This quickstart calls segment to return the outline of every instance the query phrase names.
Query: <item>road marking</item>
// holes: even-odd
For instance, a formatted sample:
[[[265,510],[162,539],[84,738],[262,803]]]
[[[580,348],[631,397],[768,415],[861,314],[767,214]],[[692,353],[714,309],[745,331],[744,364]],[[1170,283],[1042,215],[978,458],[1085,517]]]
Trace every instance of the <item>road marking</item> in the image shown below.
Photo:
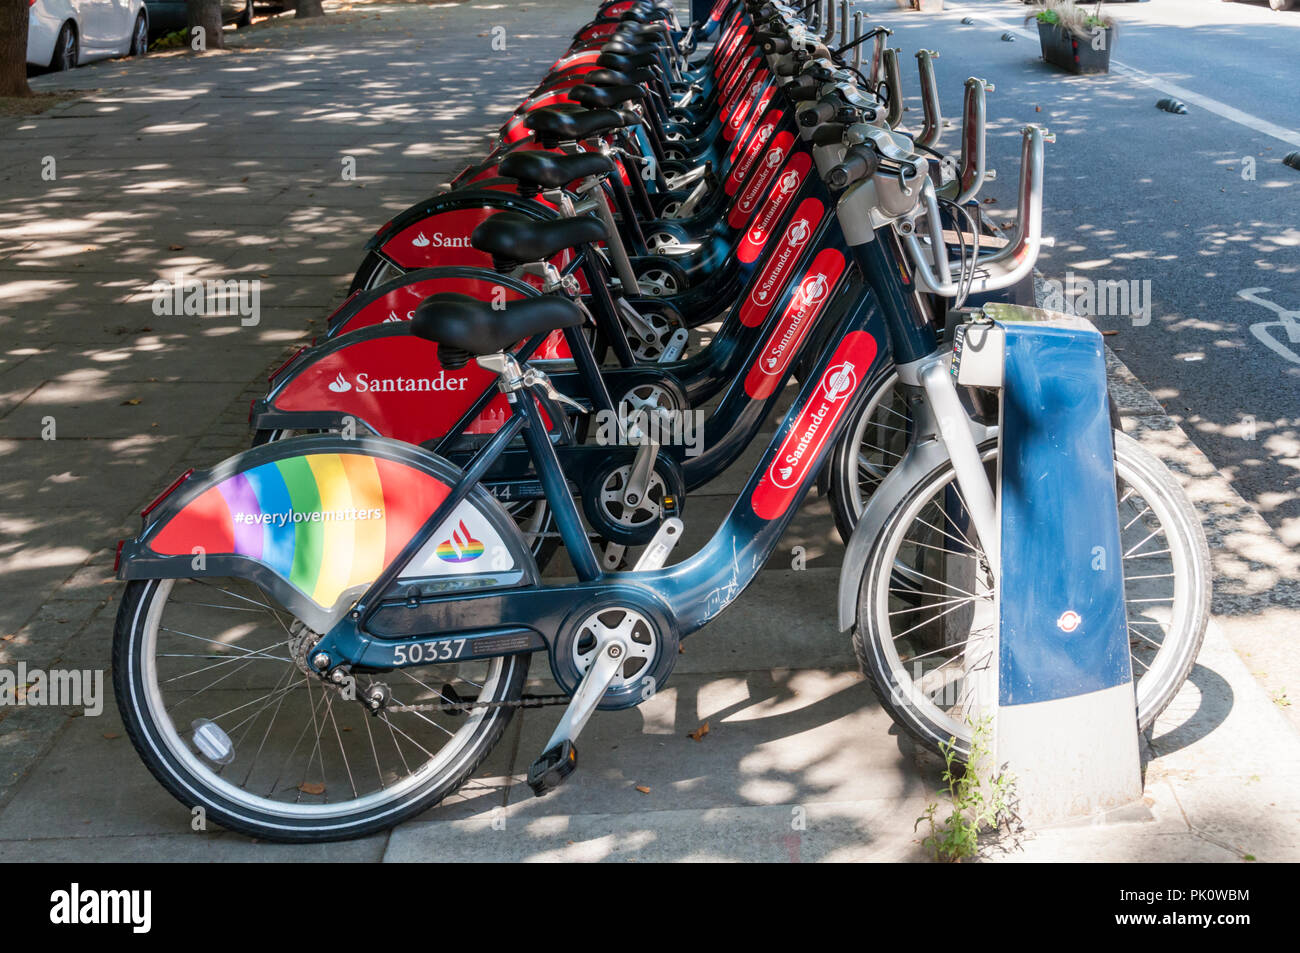
[[[1300,311],[1287,310],[1274,302],[1263,299],[1258,295],[1270,293],[1270,288],[1259,287],[1239,290],[1236,297],[1263,307],[1278,315],[1279,320],[1253,323],[1250,327],[1252,334],[1262,343],[1281,357],[1300,366],[1300,356],[1285,344],[1273,336],[1269,329],[1276,328],[1284,329],[1289,343],[1294,344],[1300,343]]]
[[[1300,132],[1288,129],[1138,69],[1112,59],[1110,66],[1112,73],[1118,72],[1139,83],[1182,100],[1237,124],[1300,148]],[[998,17],[978,12],[974,9],[958,5],[947,8],[944,13],[963,14],[1030,39],[1038,40],[1038,32],[1032,32],[1022,26],[1009,25]]]

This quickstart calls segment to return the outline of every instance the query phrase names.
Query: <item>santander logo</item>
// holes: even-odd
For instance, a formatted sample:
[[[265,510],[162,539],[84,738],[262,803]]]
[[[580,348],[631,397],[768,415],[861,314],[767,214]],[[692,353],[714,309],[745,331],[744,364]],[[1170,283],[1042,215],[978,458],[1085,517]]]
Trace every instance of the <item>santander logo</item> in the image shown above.
[[[426,247],[445,248],[472,248],[469,236],[447,236],[440,232],[436,232],[429,238],[421,231],[412,241],[413,246],[422,248]]]
[[[340,371],[328,387],[331,392],[342,394],[355,390],[359,393],[403,393],[464,391],[468,383],[468,377],[449,376],[445,370],[440,370],[435,377],[420,378],[402,377],[378,377],[365,373],[357,373],[351,382]]]

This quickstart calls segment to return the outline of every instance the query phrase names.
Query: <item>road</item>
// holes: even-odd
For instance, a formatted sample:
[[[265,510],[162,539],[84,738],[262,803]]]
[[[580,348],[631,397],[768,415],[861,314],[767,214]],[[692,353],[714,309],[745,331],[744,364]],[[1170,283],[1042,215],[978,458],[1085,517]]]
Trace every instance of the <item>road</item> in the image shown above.
[[[1041,62],[1035,27],[1022,24],[1028,7],[1012,0],[964,0],[947,3],[942,14],[901,13],[889,0],[870,0],[854,7],[896,30],[890,42],[903,51],[903,81],[916,127],[919,119],[914,51],[922,47],[942,51],[936,65],[944,115],[959,122],[963,79],[975,74],[997,86],[988,99],[992,164],[1003,177],[985,189],[997,211],[1010,212],[1015,199],[1019,130],[1027,122],[1041,122],[1058,136],[1047,155],[1045,231],[1057,240],[1038,263],[1047,278],[1127,281],[1136,301],[1124,314],[1096,314],[1111,346],[1289,546],[1300,546],[1300,170],[1283,165],[1282,158],[1300,147],[1300,11],[1272,12],[1267,5],[1206,0],[1155,0],[1141,4],[1106,4],[1104,10],[1120,21],[1109,76],[1073,77]],[[1159,110],[1155,102],[1172,94],[1188,107],[1182,116]],[[939,145],[955,152],[959,138],[955,122]]]

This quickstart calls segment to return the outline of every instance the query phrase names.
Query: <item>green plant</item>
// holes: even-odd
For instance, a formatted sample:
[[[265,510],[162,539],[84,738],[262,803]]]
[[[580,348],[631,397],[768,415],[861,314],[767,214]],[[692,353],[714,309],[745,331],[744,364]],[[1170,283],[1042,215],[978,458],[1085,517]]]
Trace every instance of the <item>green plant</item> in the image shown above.
[[[1026,16],[1026,22],[1031,20],[1060,26],[1066,30],[1080,37],[1090,37],[1096,28],[1109,29],[1115,27],[1115,21],[1110,15],[1101,13],[1101,5],[1099,1],[1091,13],[1071,0],[1042,0],[1031,13]]]
[[[985,777],[980,776],[980,768],[988,759],[991,722],[987,717],[977,723],[971,721],[972,733],[970,757],[964,766],[958,759],[954,737],[939,745],[946,763],[942,777],[947,789],[939,793],[951,807],[947,817],[939,820],[940,805],[932,802],[914,825],[914,831],[925,821],[930,831],[921,843],[934,854],[935,861],[958,862],[977,856],[981,834],[1011,827],[1015,819],[1014,802],[1015,779],[1003,770]]]
[[[150,50],[159,50],[185,48],[189,43],[189,28],[183,28],[161,36],[150,46]]]

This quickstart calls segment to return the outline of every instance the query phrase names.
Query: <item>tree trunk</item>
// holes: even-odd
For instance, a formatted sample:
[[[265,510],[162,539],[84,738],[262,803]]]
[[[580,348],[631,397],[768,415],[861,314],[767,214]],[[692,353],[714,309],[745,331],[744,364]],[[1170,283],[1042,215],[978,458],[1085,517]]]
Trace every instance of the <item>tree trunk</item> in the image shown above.
[[[0,0],[0,96],[28,96],[32,94],[27,82],[26,71],[26,55],[28,35],[29,5],[27,0]]]
[[[187,26],[189,33],[187,40],[191,49],[202,50],[224,49],[224,38],[222,24],[221,0],[187,0]],[[197,26],[203,29],[203,46],[195,47],[196,42],[194,30]]]
[[[298,0],[296,7],[295,18],[301,18],[323,16],[324,14],[321,0]]]

